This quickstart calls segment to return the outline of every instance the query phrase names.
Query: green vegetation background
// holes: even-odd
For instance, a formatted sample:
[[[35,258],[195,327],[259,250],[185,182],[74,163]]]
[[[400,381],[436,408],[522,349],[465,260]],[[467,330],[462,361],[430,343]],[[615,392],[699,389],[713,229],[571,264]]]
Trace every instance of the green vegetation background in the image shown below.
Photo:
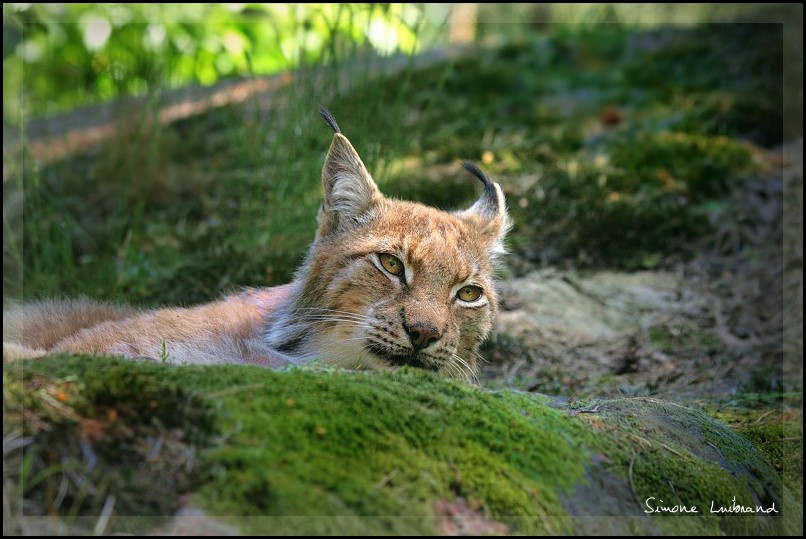
[[[361,54],[390,44],[372,40],[361,29],[377,23],[398,36],[395,46],[413,52],[437,41],[439,22],[414,5],[326,6],[246,7],[234,14],[221,4],[205,7],[81,4],[61,5],[69,24],[52,23],[53,9],[33,4],[22,11],[4,7],[4,25],[12,30],[24,23],[25,39],[9,30],[4,82],[6,90],[24,72],[25,107],[13,98],[4,101],[5,118],[35,117],[80,104],[138,93],[146,98],[121,109],[115,134],[99,148],[40,167],[32,161],[21,167],[10,161],[9,189],[16,185],[25,194],[20,235],[18,215],[8,213],[4,230],[4,293],[19,298],[21,267],[25,297],[83,295],[147,305],[204,301],[243,285],[269,285],[287,282],[312,238],[320,193],[319,168],[330,137],[314,111],[318,102],[327,102],[386,193],[453,209],[472,202],[475,186],[450,165],[460,158],[477,160],[506,187],[516,226],[509,241],[514,254],[533,264],[653,268],[690,252],[694,241],[722,218],[724,196],[757,167],[747,140],[769,147],[782,141],[781,25],[734,24],[640,30],[633,25],[553,25],[547,33],[528,30],[525,25],[477,25],[492,42],[420,70],[412,61],[388,76]],[[291,82],[270,98],[240,105],[227,105],[165,126],[156,121],[164,88],[197,80],[205,84],[224,76],[248,77],[291,66],[299,68]],[[104,44],[88,46],[102,19],[110,32]],[[590,19],[618,17],[617,11],[593,12]],[[204,24],[182,22],[193,15],[210,20]],[[514,33],[501,38],[500,26]]]

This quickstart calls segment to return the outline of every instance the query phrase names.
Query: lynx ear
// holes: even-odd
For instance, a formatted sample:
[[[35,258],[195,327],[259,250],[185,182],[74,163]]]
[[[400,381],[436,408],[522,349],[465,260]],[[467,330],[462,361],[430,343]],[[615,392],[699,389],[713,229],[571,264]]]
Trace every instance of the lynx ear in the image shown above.
[[[456,214],[461,218],[472,223],[477,227],[481,239],[487,242],[489,255],[494,258],[506,252],[503,243],[504,238],[511,225],[507,212],[503,192],[498,184],[490,180],[478,166],[473,163],[465,161],[461,165],[483,183],[484,190],[480,198],[469,208]]]
[[[324,199],[319,215],[319,227],[321,235],[348,227],[370,211],[382,197],[378,188],[355,150],[347,138],[337,131],[329,150],[322,171],[322,180],[324,192]]]

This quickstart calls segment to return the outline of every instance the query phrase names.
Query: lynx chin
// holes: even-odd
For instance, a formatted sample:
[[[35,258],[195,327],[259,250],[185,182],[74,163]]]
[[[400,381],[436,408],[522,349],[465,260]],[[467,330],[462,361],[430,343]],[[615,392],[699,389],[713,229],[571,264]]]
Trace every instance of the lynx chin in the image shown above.
[[[319,112],[335,133],[322,170],[323,200],[318,216],[318,232],[292,283],[271,288],[248,289],[214,302],[194,307],[144,310],[81,299],[35,302],[3,310],[4,360],[36,357],[56,352],[74,352],[167,360],[178,364],[247,363],[275,367],[318,359],[349,368],[390,368],[407,364],[458,378],[472,377],[478,369],[478,347],[490,331],[498,309],[493,280],[493,263],[503,252],[502,242],[509,225],[502,189],[473,164],[465,162],[463,167],[483,184],[483,194],[469,209],[448,213],[416,203],[384,198],[359,156],[326,108]]]

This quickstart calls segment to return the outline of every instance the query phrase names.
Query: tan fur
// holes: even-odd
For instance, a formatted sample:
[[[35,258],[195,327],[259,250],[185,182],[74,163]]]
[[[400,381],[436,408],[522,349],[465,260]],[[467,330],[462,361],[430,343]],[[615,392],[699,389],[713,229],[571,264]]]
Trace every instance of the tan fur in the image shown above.
[[[93,327],[104,321],[121,319],[136,314],[137,310],[129,307],[98,303],[87,299],[80,298],[61,301],[48,300],[7,309],[3,311],[3,331],[4,339],[13,340],[26,347],[51,348],[66,335],[71,335],[85,328]]]
[[[508,225],[501,188],[489,181],[483,197],[468,210],[452,214],[415,203],[384,198],[348,140],[337,132],[327,156],[322,175],[324,193],[317,236],[293,282],[280,287],[248,290],[209,304],[188,308],[168,308],[144,311],[85,300],[45,301],[4,310],[4,361],[63,351],[157,359],[178,363],[252,363],[272,367],[319,358],[348,367],[386,368],[407,363],[459,378],[472,377],[477,369],[477,348],[491,329],[497,306],[491,268]],[[378,257],[381,252],[396,256],[405,265],[405,274],[396,277],[383,269]],[[466,284],[483,289],[480,300],[465,304],[457,298],[457,291]],[[437,339],[417,351],[414,328],[427,328]]]

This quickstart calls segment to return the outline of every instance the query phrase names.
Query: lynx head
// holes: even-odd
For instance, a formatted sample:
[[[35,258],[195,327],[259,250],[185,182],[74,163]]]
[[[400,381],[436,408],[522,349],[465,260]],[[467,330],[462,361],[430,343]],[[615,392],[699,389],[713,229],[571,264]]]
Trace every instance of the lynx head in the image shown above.
[[[493,262],[503,251],[502,241],[509,224],[502,189],[472,163],[464,163],[464,168],[482,182],[484,189],[478,201],[466,210],[450,213],[415,203],[384,198],[350,141],[343,136],[329,112],[319,109],[335,133],[322,170],[324,197],[319,214],[317,237],[297,278],[303,288],[294,309],[297,318],[307,322],[307,330],[296,337],[296,345],[305,348],[299,351],[347,366],[387,367],[411,365],[462,378],[476,374],[478,347],[491,329],[498,306],[493,280]]]

